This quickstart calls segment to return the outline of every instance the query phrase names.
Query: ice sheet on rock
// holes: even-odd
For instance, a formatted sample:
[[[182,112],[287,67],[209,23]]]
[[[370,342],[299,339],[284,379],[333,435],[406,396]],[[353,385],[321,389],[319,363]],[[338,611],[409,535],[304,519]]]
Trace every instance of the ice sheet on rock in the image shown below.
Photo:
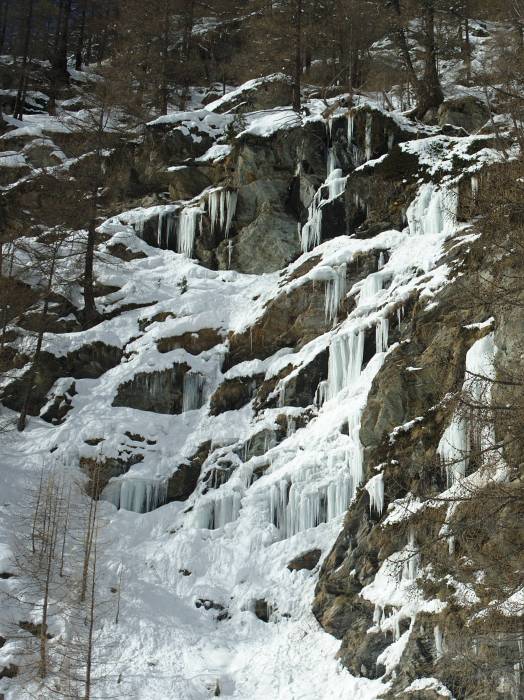
[[[117,509],[121,509],[138,513],[146,513],[154,510],[165,503],[167,496],[167,481],[162,479],[149,480],[136,477],[131,478],[113,479],[112,478],[102,493],[101,498],[113,504]]]
[[[424,183],[420,189],[415,199],[409,207],[406,213],[410,234],[414,236],[428,235],[453,234],[457,225],[458,193],[455,188],[443,186],[439,187],[432,183]]]

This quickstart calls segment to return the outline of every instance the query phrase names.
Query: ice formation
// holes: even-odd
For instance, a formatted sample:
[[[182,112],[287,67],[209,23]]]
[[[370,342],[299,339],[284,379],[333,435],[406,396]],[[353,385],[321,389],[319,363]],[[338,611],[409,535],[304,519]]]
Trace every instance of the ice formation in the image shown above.
[[[328,386],[327,393],[329,398],[332,398],[359,376],[363,362],[365,333],[363,329],[358,332],[351,332],[335,336],[330,345],[328,368]]]
[[[380,473],[371,478],[367,483],[365,487],[369,495],[369,499],[370,515],[374,511],[379,516],[381,516],[384,508],[384,487],[383,474]]]
[[[384,282],[387,276],[383,271],[378,271],[367,276],[364,281],[360,290],[358,302],[358,306],[362,306],[367,304],[372,301],[379,291],[383,289]]]
[[[230,492],[220,489],[216,496],[203,502],[197,507],[189,520],[189,526],[196,528],[213,530],[222,528],[229,523],[234,522],[238,517],[241,505],[241,494],[236,491]]]
[[[181,212],[179,217],[177,229],[177,251],[188,258],[192,257],[197,230],[201,220],[202,210],[197,207],[185,207]]]
[[[444,643],[442,631],[441,631],[439,626],[435,624],[434,629],[434,641],[436,656],[437,660],[441,659],[444,653]]]
[[[365,155],[366,161],[370,160],[372,156],[372,140],[373,132],[372,134],[373,120],[373,116],[369,111],[366,115],[365,132]]]
[[[157,245],[161,248],[168,248],[173,245],[173,236],[174,232],[177,227],[176,222],[176,212],[172,210],[165,210],[158,215],[157,236]],[[144,219],[140,223],[140,232],[143,233],[144,227]]]
[[[322,219],[322,211],[321,207],[322,197],[322,187],[315,194],[311,203],[308,209],[308,220],[303,226],[300,233],[301,247],[303,252],[307,252],[321,243]]]
[[[167,480],[160,478],[150,479],[134,477],[119,479],[111,479],[102,493],[101,498],[111,503],[120,509],[141,513],[145,513],[154,510],[166,502],[167,494]]]
[[[375,337],[376,341],[376,352],[381,353],[386,351],[388,347],[389,323],[388,318],[383,318],[377,323]]]
[[[408,543],[403,552],[404,560],[402,571],[402,579],[409,581],[414,581],[418,575],[420,563],[420,555],[418,547],[416,543],[415,534],[412,528],[409,533]]]
[[[450,424],[446,429],[439,443],[437,450],[446,467],[447,478],[449,486],[453,485],[456,481],[465,476],[468,461],[469,439],[467,421],[460,416],[455,414],[452,419]]]
[[[355,488],[352,480],[350,471],[345,468],[330,482],[319,487],[312,472],[320,472],[318,465],[303,470],[292,482],[285,480],[276,483],[271,487],[269,495],[269,508],[270,520],[277,529],[281,538],[286,539],[300,532],[316,527],[320,524],[329,521],[345,512],[351,500]]]
[[[199,409],[203,403],[204,378],[200,373],[188,372],[184,375],[183,384],[183,412],[186,412]]]
[[[432,183],[425,183],[420,189],[415,199],[409,207],[406,214],[410,233],[414,235],[435,235],[453,233],[457,224],[458,192],[454,189],[443,186],[438,187]]]
[[[237,201],[237,192],[232,190],[228,190],[224,188],[209,191],[207,198],[207,203],[208,213],[211,225],[211,231],[212,235],[218,228],[223,235],[227,239],[229,235],[236,209]]]
[[[332,321],[336,320],[337,315],[340,304],[344,297],[346,292],[346,279],[347,265],[344,263],[331,270],[331,277],[326,281],[325,296],[325,311],[326,319]]]
[[[306,223],[299,230],[302,251],[307,252],[321,243],[322,237],[322,208],[327,203],[339,197],[345,190],[347,179],[342,170],[338,166],[336,156],[333,148],[328,148],[326,168],[326,179],[316,192],[308,208],[308,218]]]

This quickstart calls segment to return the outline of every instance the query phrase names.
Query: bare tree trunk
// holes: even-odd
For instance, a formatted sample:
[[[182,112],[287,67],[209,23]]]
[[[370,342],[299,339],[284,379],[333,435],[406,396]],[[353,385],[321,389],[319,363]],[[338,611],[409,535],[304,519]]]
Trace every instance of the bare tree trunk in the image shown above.
[[[47,553],[42,606],[42,620],[40,630],[39,674],[40,678],[45,678],[48,672],[47,639],[49,602],[51,583],[55,553],[58,525],[60,504],[58,495],[56,489],[56,485],[53,479],[49,485],[47,506],[49,508],[48,529],[44,539],[47,545]]]
[[[293,110],[300,113],[301,105],[301,87],[302,65],[302,22],[303,0],[295,0],[295,15],[294,19],[295,31],[295,65],[294,72],[293,95]]]
[[[92,676],[92,669],[94,645],[93,643],[94,637],[95,615],[96,587],[97,548],[97,524],[95,519],[93,526],[94,530],[93,535],[93,558],[91,576],[90,597],[89,602],[88,625],[88,639],[87,644],[85,688],[84,700],[90,700],[91,696]]]
[[[84,321],[84,325],[88,326],[95,321],[98,315],[96,307],[94,292],[94,254],[96,239],[96,222],[93,216],[88,226],[88,232],[84,268],[84,309],[83,313]]]
[[[444,97],[439,78],[437,66],[437,56],[435,34],[434,0],[424,0],[423,5],[424,39],[424,47],[425,51],[422,99],[418,106],[418,116],[421,118],[425,116],[428,111],[437,109],[443,101]]]
[[[43,309],[40,318],[36,347],[26,381],[25,393],[17,426],[18,431],[21,432],[25,429],[27,421],[27,417],[33,384],[39,365],[44,335],[46,330],[48,313],[49,311],[50,297],[54,275],[58,252],[58,247],[54,247],[53,251],[47,284],[45,292]]]
[[[76,50],[75,59],[75,66],[76,70],[81,71],[83,63],[83,54],[85,35],[86,24],[87,8],[87,0],[83,0],[81,12],[81,19]]]
[[[471,85],[472,81],[472,62],[471,58],[472,54],[472,50],[470,38],[470,30],[469,19],[467,15],[464,20],[464,57],[466,68],[466,77],[467,85]]]
[[[4,48],[8,21],[10,0],[3,0],[1,8],[0,23],[1,21],[0,30],[0,53],[2,53]]]
[[[194,21],[195,0],[187,0],[187,9],[185,14],[183,46],[183,56],[186,61],[189,60],[192,46],[192,36]]]
[[[29,57],[31,42],[31,37],[33,26],[34,0],[28,0],[28,11],[26,19],[25,30],[22,54],[22,62],[20,71],[18,88],[13,113],[14,117],[22,120],[25,108],[25,97],[27,89]]]

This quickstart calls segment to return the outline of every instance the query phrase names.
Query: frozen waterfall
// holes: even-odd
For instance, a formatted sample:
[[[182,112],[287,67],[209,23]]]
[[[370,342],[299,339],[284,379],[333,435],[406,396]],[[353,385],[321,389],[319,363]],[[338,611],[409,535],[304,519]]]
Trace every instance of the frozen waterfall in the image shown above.
[[[118,479],[111,479],[105,488],[102,493],[101,498],[111,503],[120,509],[141,513],[145,513],[154,510],[164,504],[167,498],[167,488],[168,484],[167,479],[156,478],[152,479],[133,477]]]

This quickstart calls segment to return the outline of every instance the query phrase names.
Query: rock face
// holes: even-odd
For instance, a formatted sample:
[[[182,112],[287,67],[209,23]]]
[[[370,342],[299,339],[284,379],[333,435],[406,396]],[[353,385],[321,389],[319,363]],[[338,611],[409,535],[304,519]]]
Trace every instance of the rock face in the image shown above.
[[[190,368],[186,365],[174,365],[172,369],[147,373],[137,373],[133,379],[119,386],[117,395],[113,401],[113,406],[126,406],[145,411],[150,411],[156,413],[175,414],[181,412],[183,407],[183,394],[184,376]]]
[[[451,231],[436,262],[428,251],[448,225],[474,217],[478,185],[468,175],[452,185],[459,202],[442,201],[450,180],[475,162],[475,153],[494,146],[488,139],[461,141],[462,129],[475,132],[487,120],[483,105],[470,97],[446,101],[439,110],[439,123],[458,127],[442,133],[372,107],[346,108],[262,135],[246,128],[225,137],[245,99],[258,109],[280,105],[290,97],[290,82],[277,77],[189,116],[152,122],[142,141],[116,147],[108,157],[109,209],[122,200],[128,205],[171,205],[167,224],[180,225],[182,207],[198,208],[193,256],[161,250],[153,267],[151,248],[162,247],[162,215],[158,210],[142,223],[139,241],[132,233],[129,213],[121,216],[116,235],[103,250],[122,261],[131,275],[145,269],[143,299],[119,306],[121,290],[109,274],[97,281],[97,296],[106,321],[128,318],[130,332],[117,348],[91,338],[74,351],[61,355],[45,350],[32,387],[30,412],[63,430],[85,407],[91,385],[80,380],[100,380],[92,394],[123,410],[124,436],[108,434],[100,421],[86,422],[79,459],[91,496],[98,499],[111,479],[161,491],[161,499],[146,498],[148,510],[173,502],[173,535],[214,565],[224,531],[234,543],[234,525],[246,508],[258,540],[243,532],[261,577],[260,589],[227,606],[199,596],[190,606],[219,612],[224,624],[235,607],[272,627],[279,615],[268,580],[295,586],[317,580],[312,612],[324,630],[340,640],[339,659],[354,676],[384,680],[383,698],[439,698],[441,680],[462,700],[506,697],[493,679],[455,682],[461,641],[480,608],[461,600],[490,571],[472,567],[465,543],[448,535],[450,517],[466,520],[469,504],[448,511],[449,466],[443,462],[442,447],[459,405],[470,349],[493,333],[499,376],[522,363],[522,307],[494,309],[472,282],[474,272],[488,275],[491,260],[471,231]],[[60,296],[49,334],[75,339],[80,330],[74,305]],[[503,678],[512,675],[516,630],[507,625],[497,636]],[[212,219],[210,193],[234,194],[236,205],[226,234],[221,211]],[[481,530],[478,551],[501,550],[515,571],[520,563],[495,534]],[[300,231],[312,213],[321,212],[315,249],[305,253]],[[245,584],[250,564],[231,556],[232,571],[216,588]],[[5,406],[20,410],[24,373],[2,388]],[[204,578],[206,573],[186,545],[181,576]],[[4,351],[22,372],[28,359],[15,344]],[[517,511],[505,505],[492,521],[504,530]],[[493,391],[499,407],[507,405],[512,394],[504,384]],[[279,563],[275,579],[265,578],[271,546]],[[48,163],[48,148],[29,148],[32,162]],[[408,690],[416,678],[438,679],[435,687]],[[27,312],[18,328],[33,331],[39,316]],[[218,139],[223,152],[216,163],[203,157]],[[504,453],[519,464],[522,435]],[[490,634],[480,626],[474,647],[482,648]],[[467,478],[482,462],[478,456],[463,467]],[[511,497],[517,500],[521,477],[506,486]],[[346,388],[350,393],[352,405],[335,405]],[[481,439],[470,425],[467,440]],[[491,605],[487,583],[482,604]],[[329,471],[341,465],[336,481]]]

